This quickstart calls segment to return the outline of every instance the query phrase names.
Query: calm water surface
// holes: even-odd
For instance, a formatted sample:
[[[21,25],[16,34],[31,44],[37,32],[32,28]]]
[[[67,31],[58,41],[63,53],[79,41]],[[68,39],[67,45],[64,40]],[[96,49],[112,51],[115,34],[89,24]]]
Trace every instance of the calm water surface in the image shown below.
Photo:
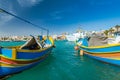
[[[53,50],[49,57],[43,62],[36,66],[28,70],[24,71],[21,73],[17,74],[13,76],[6,80],[120,80],[120,67],[115,66],[107,64],[97,61],[85,56],[80,56],[75,52],[73,46],[74,48],[74,44],[73,42],[61,41],[56,41],[55,44],[56,44],[56,48],[54,49]]]

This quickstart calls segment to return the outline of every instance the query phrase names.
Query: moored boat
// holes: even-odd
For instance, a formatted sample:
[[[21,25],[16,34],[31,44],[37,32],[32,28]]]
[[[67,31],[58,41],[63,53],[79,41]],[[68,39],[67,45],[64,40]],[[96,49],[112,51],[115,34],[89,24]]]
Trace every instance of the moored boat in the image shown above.
[[[47,37],[43,38],[44,37],[40,36],[39,37],[37,40],[33,35],[32,38],[23,45],[21,46],[4,47],[0,47],[0,78],[4,76],[9,75],[20,72],[24,70],[32,67],[43,61],[48,55],[52,50],[52,49],[54,46],[54,42],[52,38],[50,37],[49,36],[49,30],[45,28],[40,26],[33,23],[32,22],[20,17],[5,10],[1,8],[0,7],[0,12],[10,15],[22,21],[32,25],[33,26],[39,28],[40,30],[43,30],[47,32]],[[43,35],[43,32],[41,31],[41,35]]]
[[[108,43],[110,44],[107,43],[107,38],[103,37],[99,37],[101,36],[97,37],[94,37],[94,40],[93,38],[87,39],[89,38],[85,38],[78,42],[77,41],[77,46],[79,46],[80,54],[81,55],[85,55],[91,58],[104,62],[120,66],[120,43],[112,44]],[[89,43],[89,42],[91,39],[92,41]],[[80,41],[80,45],[79,43]]]
[[[52,50],[52,49],[54,46],[54,42],[52,38],[51,37],[47,38],[46,38],[43,40],[39,40],[39,41],[34,37],[33,36],[30,40],[23,45],[21,46],[5,47],[1,47],[0,50],[0,77],[4,76],[9,75],[20,72],[27,69],[32,67],[38,64],[44,60],[46,57],[47,59],[47,57]]]

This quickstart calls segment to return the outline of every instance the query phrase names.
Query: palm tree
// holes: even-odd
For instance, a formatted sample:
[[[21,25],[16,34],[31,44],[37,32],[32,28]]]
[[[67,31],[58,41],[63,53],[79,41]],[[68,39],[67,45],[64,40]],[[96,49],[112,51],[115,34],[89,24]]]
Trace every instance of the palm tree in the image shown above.
[[[113,27],[112,29],[111,27],[109,30],[110,33],[113,33],[114,31]]]
[[[105,30],[104,33],[107,37],[109,32],[108,30]]]
[[[116,31],[117,33],[120,27],[120,25],[116,25],[115,27],[116,29]]]

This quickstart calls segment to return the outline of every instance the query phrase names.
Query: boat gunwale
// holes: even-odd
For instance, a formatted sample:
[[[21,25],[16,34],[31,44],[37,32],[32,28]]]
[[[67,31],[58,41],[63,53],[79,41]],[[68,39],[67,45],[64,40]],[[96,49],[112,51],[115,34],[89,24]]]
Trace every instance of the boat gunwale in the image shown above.
[[[89,47],[82,45],[80,45],[81,48],[94,49],[102,48],[106,48],[111,47],[120,46],[120,42],[119,44],[111,44],[100,46],[89,46]]]

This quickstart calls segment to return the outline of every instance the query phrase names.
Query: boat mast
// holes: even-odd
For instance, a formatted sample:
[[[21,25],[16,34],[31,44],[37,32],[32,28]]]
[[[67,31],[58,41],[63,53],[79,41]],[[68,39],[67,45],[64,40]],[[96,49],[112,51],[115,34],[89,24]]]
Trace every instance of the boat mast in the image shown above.
[[[33,26],[41,29],[46,31],[47,33],[47,38],[49,35],[49,30],[40,26],[33,23],[27,20],[16,15],[5,10],[1,8],[0,7],[0,12],[3,12],[10,15],[14,17],[27,23],[33,25]]]

